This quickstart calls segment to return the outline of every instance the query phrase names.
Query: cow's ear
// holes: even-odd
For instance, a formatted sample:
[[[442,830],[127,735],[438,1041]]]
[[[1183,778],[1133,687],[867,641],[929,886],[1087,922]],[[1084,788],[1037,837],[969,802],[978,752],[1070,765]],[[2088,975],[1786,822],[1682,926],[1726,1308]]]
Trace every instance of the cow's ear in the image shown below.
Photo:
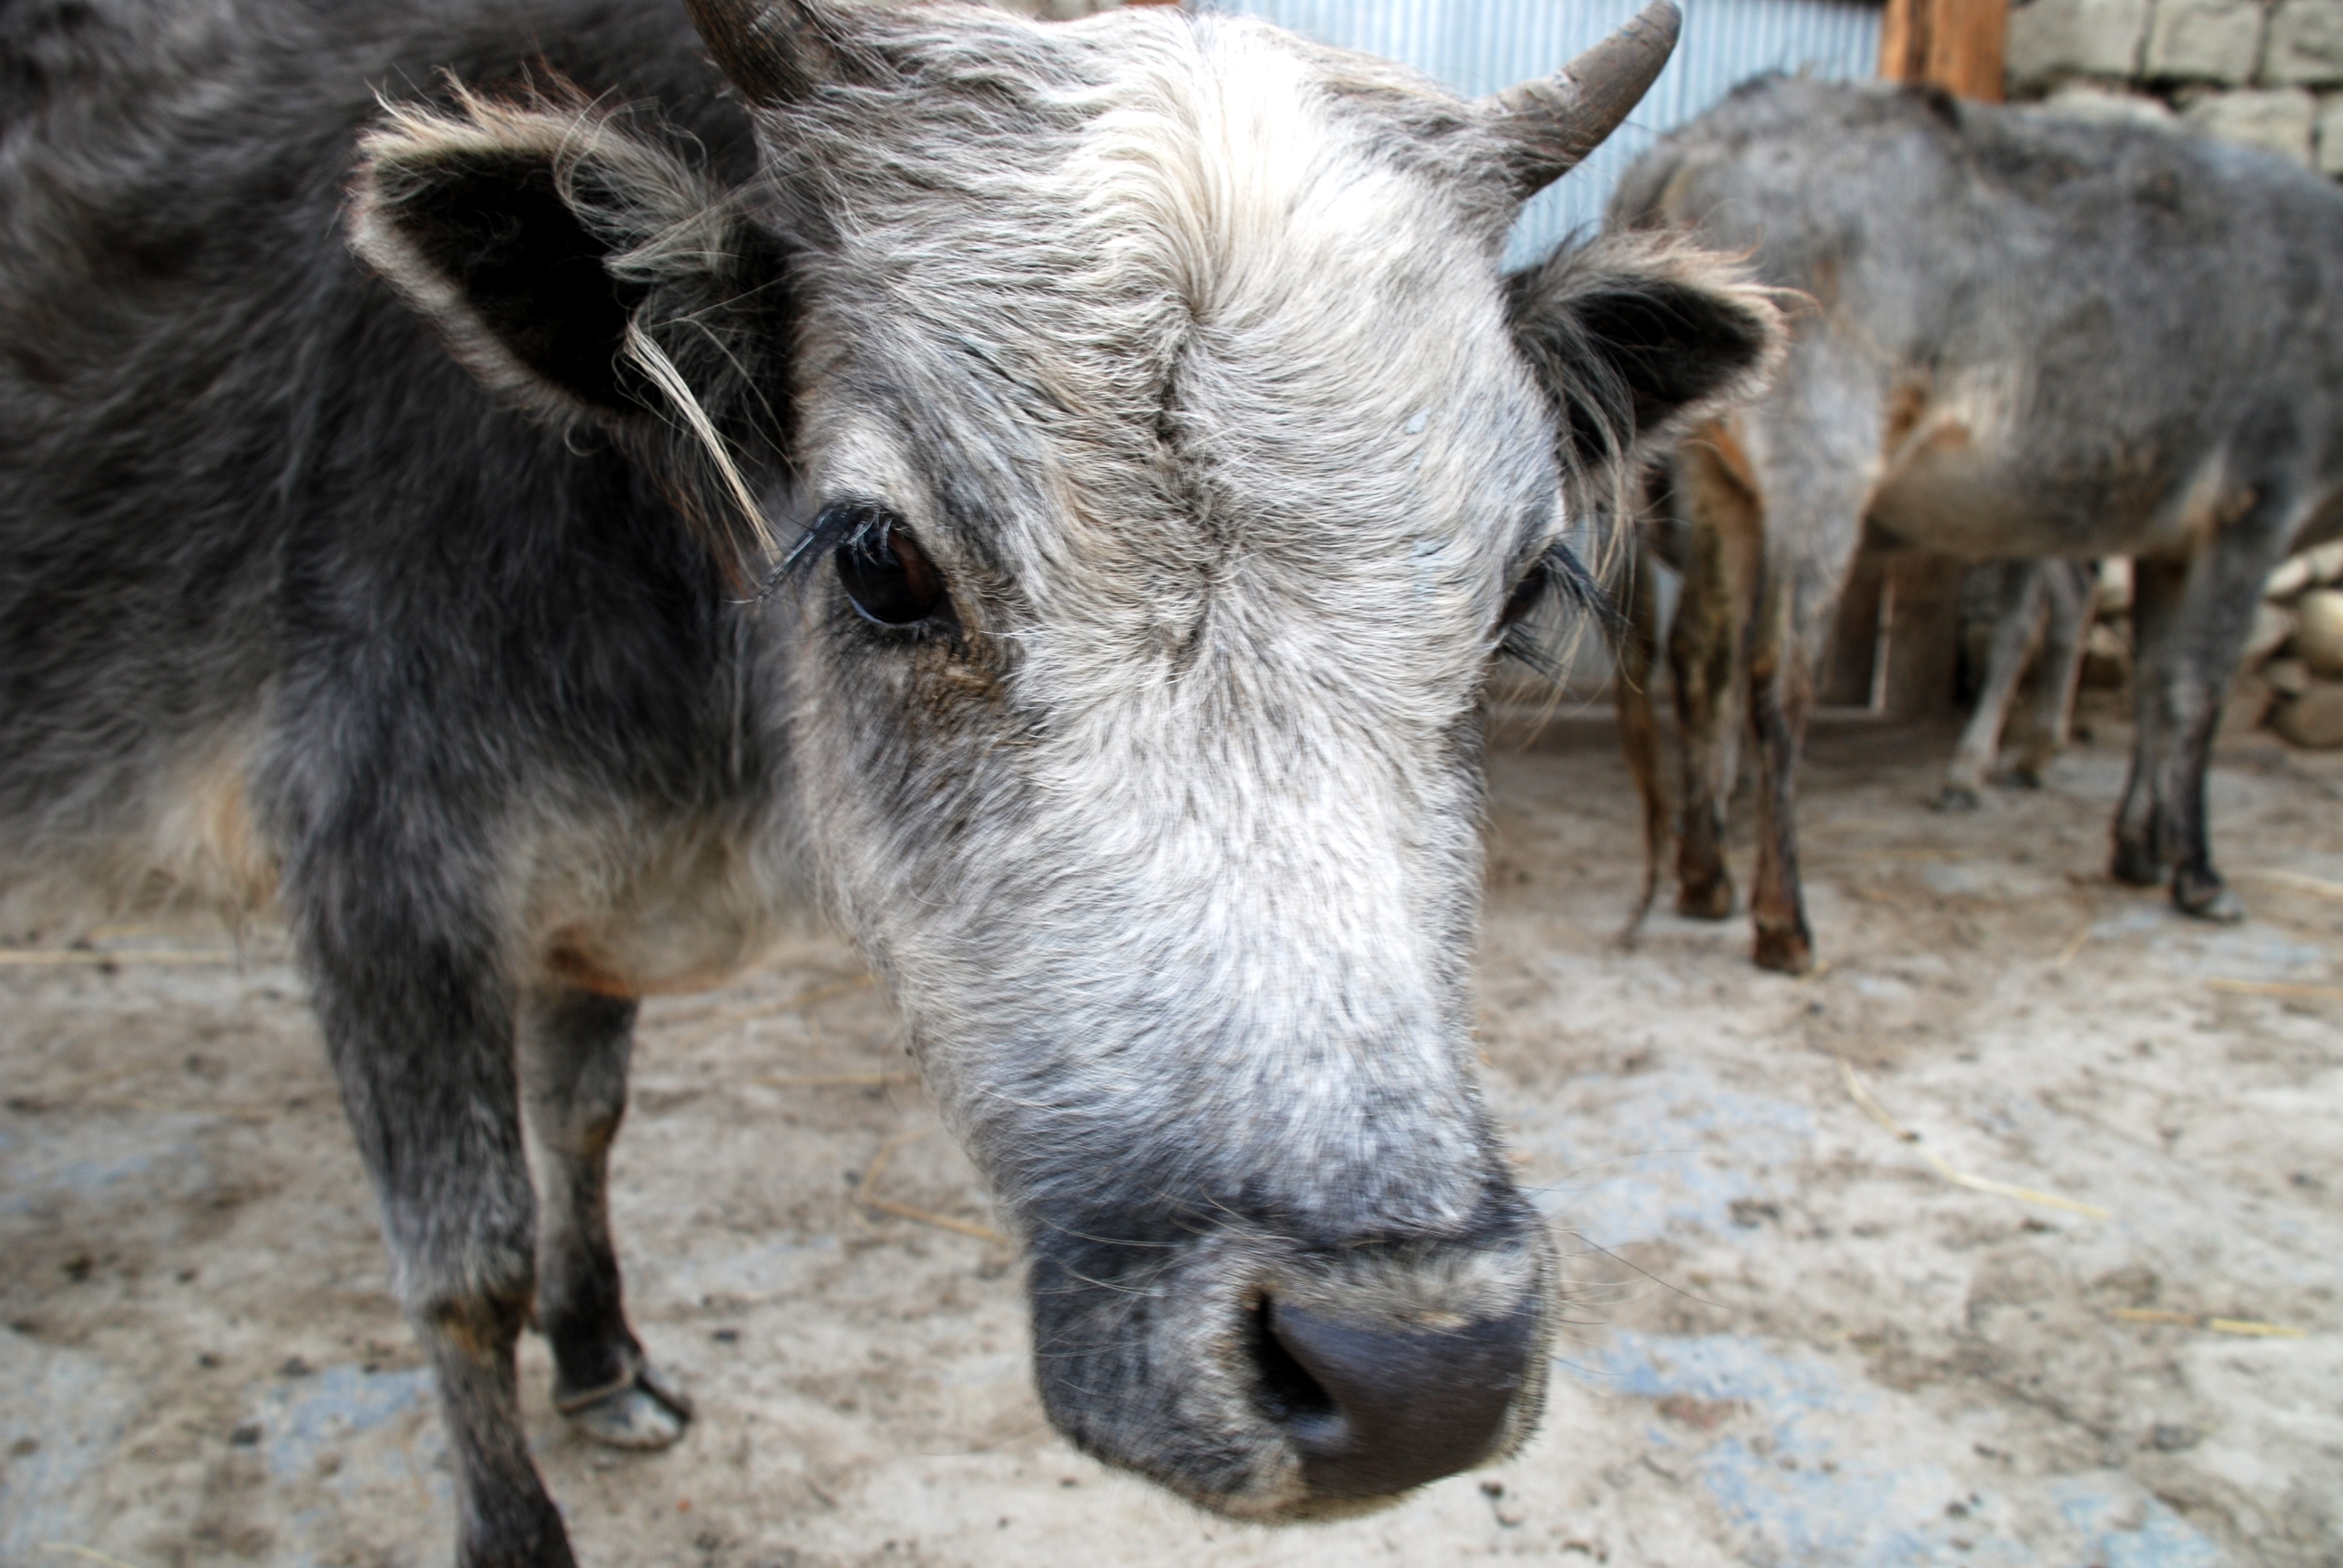
[[[399,106],[362,142],[349,217],[353,248],[437,328],[453,354],[494,390],[558,424],[590,419],[641,449],[671,497],[721,545],[760,544],[763,524],[750,477],[785,453],[792,312],[786,250],[650,126],[558,90],[508,101],[457,90],[450,109]]]
[[[1758,285],[1733,260],[1672,238],[1649,233],[1620,233],[1562,249],[1507,279],[1514,339],[1556,408],[1565,461],[1579,477],[1616,473],[1668,446],[1700,422],[1761,392],[1787,344],[1785,315],[1774,291]]]

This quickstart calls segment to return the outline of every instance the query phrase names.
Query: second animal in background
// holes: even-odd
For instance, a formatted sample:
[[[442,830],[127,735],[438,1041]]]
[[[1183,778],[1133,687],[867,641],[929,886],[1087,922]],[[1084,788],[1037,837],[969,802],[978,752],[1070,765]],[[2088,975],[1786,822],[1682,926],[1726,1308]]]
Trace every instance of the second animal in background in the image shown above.
[[[2222,701],[2275,565],[2343,523],[2343,192],[2316,174],[2257,152],[2159,127],[2080,123],[2047,112],[1956,103],[1938,91],[1772,78],[1753,82],[1636,160],[1613,198],[1611,228],[1674,232],[1750,258],[1761,278],[1801,302],[1787,364],[1764,400],[1692,436],[1675,452],[1671,485],[1690,527],[1672,648],[1687,759],[1678,865],[1680,910],[1721,919],[1734,904],[1719,830],[1734,738],[1746,711],[1758,789],[1757,868],[1749,900],[1760,966],[1802,973],[1815,959],[1799,876],[1793,796],[1818,662],[1849,568],[1865,538],[1969,559],[2133,557],[2137,740],[2130,777],[2115,818],[2111,871],[2120,881],[2167,885],[2179,911],[2222,921],[2244,913],[2212,862],[2205,779]]]

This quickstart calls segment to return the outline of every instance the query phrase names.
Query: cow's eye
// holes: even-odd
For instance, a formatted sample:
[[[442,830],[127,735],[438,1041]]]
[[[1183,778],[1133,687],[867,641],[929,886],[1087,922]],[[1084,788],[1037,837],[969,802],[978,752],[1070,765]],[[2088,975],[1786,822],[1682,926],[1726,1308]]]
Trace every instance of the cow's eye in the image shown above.
[[[855,608],[869,620],[887,627],[906,627],[933,618],[946,600],[942,577],[910,533],[892,518],[871,518],[838,547],[834,558],[840,582]]]

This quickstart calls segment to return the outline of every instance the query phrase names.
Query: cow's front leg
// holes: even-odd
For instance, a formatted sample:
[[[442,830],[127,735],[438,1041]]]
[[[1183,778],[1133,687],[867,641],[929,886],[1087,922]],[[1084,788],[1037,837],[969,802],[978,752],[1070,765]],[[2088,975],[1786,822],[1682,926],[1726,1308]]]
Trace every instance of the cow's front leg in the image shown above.
[[[566,987],[532,990],[525,1007],[522,1053],[526,1106],[540,1201],[536,1320],[550,1343],[556,1365],[554,1403],[585,1434],[618,1447],[657,1450],[680,1438],[692,1413],[689,1399],[647,1358],[625,1319],[620,1278],[608,1229],[608,1155],[623,1118],[636,1003]]]
[[[2040,788],[2048,764],[2070,745],[2081,671],[2095,607],[2096,568],[2084,563],[2060,560],[2043,564],[2044,633],[2037,666],[2034,719],[2024,749],[2011,769],[2012,782],[2027,789]]]
[[[2222,548],[2217,544],[2187,562],[2135,562],[2135,601],[2138,727],[2132,782],[2117,825],[2117,875],[2152,886],[2168,869],[2172,900],[2184,912],[2227,923],[2243,919],[2245,909],[2211,864],[2205,809],[2206,777],[2223,699],[2257,594],[2240,595],[2244,615],[2208,591]],[[2134,799],[2140,792],[2147,797],[2144,815]]]
[[[2240,514],[2185,563],[2135,562],[2135,603],[2139,727],[2132,784],[2117,823],[2117,874],[2145,863],[2133,795],[2145,779],[2151,797],[2146,818],[2145,849],[2157,867],[2171,867],[2171,898],[2182,912],[2227,923],[2244,919],[2244,905],[2227,888],[2211,860],[2206,804],[2207,778],[2221,711],[2268,573],[2300,520],[2293,494],[2280,479],[2245,491]]]
[[[1995,617],[1986,671],[1970,719],[1955,751],[1935,804],[1938,810],[1976,810],[1981,804],[1986,784],[1995,764],[2008,714],[2046,609],[2041,566],[2033,562],[2006,561],[1995,566]]]
[[[322,1022],[352,1129],[378,1199],[397,1292],[435,1372],[454,1458],[459,1505],[458,1562],[462,1568],[569,1568],[573,1562],[561,1519],[530,1460],[517,1392],[514,1346],[532,1311],[536,1211],[523,1141],[515,1061],[515,996],[485,931],[439,896],[403,897],[377,879],[327,873],[332,890],[305,897],[297,876],[294,896]]]
[[[2173,661],[2187,564],[2143,558],[2133,561],[2133,598],[2135,744],[2131,768],[2114,822],[2111,875],[2118,881],[2148,888],[2163,883],[2174,855],[2174,834],[2158,774],[2177,753],[2170,686],[2160,672]]]

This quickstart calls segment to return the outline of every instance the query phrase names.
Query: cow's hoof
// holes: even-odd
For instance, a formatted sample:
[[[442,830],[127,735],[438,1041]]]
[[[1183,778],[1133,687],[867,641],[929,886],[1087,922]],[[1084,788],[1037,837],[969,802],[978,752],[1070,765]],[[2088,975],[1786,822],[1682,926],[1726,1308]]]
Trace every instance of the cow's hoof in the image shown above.
[[[2144,848],[2118,841],[2111,861],[2110,875],[2117,882],[2138,887],[2154,887],[2163,882],[2166,870],[2165,864]]]
[[[1756,928],[1753,959],[1758,968],[1792,975],[1803,975],[1814,969],[1814,959],[1811,938],[1805,930],[1795,928],[1775,928],[1760,925]]]
[[[2182,912],[2195,918],[2223,924],[2239,923],[2247,918],[2247,910],[2241,900],[2228,889],[2219,882],[2193,886],[2186,879],[2176,879],[2173,892],[2175,905]]]
[[[661,1370],[647,1360],[639,1363],[630,1376],[608,1386],[576,1395],[556,1395],[557,1409],[585,1436],[611,1447],[639,1451],[667,1449],[681,1438],[694,1412],[691,1400]]]
[[[1966,784],[1947,783],[1941,789],[1931,804],[1936,811],[1949,813],[1976,811],[1981,808],[1982,801],[1979,790]]]
[[[1696,884],[1684,884],[1680,887],[1675,905],[1675,912],[1682,917],[1710,920],[1723,920],[1734,914],[1735,892],[1730,879],[1719,879]]]
[[[2043,774],[2037,766],[2021,765],[2011,769],[2006,780],[2009,787],[2030,790],[2039,790],[2045,787]]]

